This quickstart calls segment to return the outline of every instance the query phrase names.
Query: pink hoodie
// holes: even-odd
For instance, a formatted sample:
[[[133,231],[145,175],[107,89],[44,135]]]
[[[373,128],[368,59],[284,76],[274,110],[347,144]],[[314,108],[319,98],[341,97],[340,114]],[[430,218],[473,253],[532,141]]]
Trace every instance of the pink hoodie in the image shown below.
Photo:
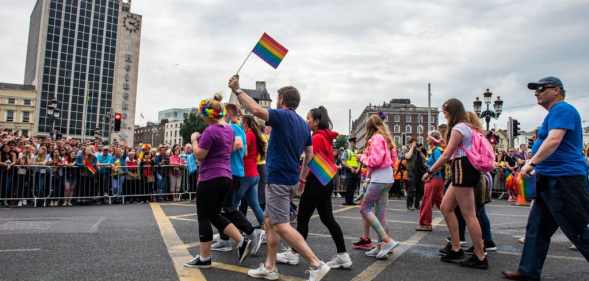
[[[361,157],[361,162],[371,170],[375,170],[378,169],[392,166],[393,162],[391,155],[391,150],[387,146],[386,140],[383,136],[379,134],[375,134],[369,139],[368,144]]]

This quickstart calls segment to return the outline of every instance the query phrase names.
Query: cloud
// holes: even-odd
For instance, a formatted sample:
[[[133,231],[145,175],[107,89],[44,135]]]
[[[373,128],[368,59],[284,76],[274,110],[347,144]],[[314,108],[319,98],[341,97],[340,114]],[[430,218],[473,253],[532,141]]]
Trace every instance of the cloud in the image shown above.
[[[290,50],[279,69],[275,70],[253,55],[241,73],[243,87],[253,88],[256,80],[266,80],[273,99],[277,88],[286,85],[293,85],[299,88],[303,96],[300,112],[303,116],[310,108],[324,104],[329,110],[337,130],[347,133],[348,109],[357,117],[368,103],[380,104],[393,98],[408,97],[417,105],[425,106],[427,99],[427,83],[432,82],[433,105],[437,106],[450,97],[460,98],[468,108],[472,108],[472,101],[488,88],[505,101],[505,109],[500,119],[494,122],[497,127],[505,127],[508,115],[519,119],[524,129],[530,129],[538,125],[546,112],[535,104],[533,94],[525,88],[527,82],[549,75],[559,76],[564,81],[570,101],[588,118],[586,73],[589,68],[589,38],[587,34],[589,1],[453,1],[266,1],[176,1],[134,1],[132,10],[143,15],[138,105],[138,113],[143,112],[147,119],[155,120],[157,110],[173,107],[195,106],[199,99],[226,88],[226,83],[262,33],[267,32]],[[0,31],[8,44],[0,45],[0,53],[4,66],[0,71],[0,81],[22,81],[25,58],[28,18],[34,2],[11,0],[0,13]]]

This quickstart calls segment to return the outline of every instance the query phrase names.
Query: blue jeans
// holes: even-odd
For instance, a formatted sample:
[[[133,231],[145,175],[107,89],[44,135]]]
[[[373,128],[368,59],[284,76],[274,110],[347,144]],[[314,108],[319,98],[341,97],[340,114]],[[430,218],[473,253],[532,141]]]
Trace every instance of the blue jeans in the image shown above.
[[[264,219],[264,215],[259,203],[258,195],[258,191],[259,175],[254,177],[245,177],[241,179],[239,188],[235,194],[234,199],[234,206],[238,209],[241,200],[245,198],[247,205],[251,207],[257,220],[260,225],[263,225]]]
[[[117,196],[121,195],[121,193],[125,179],[125,176],[123,175],[114,175],[112,181],[112,194],[113,196]]]
[[[477,218],[479,221],[482,233],[482,236],[485,242],[489,242],[494,240],[492,238],[491,227],[490,222],[487,214],[485,209],[485,205],[481,206],[477,209]]]
[[[589,261],[589,183],[586,176],[567,176],[555,177],[538,175],[536,185],[536,200],[530,212],[528,220],[524,247],[518,270],[521,274],[531,278],[540,279],[543,265],[546,258],[552,236],[559,227],[567,237],[577,248],[582,255]]]

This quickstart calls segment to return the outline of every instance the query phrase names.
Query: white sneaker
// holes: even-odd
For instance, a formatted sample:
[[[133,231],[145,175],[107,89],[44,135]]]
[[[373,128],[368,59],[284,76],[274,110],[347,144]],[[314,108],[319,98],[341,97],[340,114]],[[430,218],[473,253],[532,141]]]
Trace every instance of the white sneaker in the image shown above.
[[[252,250],[251,254],[253,255],[257,255],[258,252],[262,243],[262,239],[265,234],[265,231],[260,229],[255,229],[251,236],[250,235],[250,239],[252,242]]]
[[[285,251],[277,254],[277,262],[280,263],[285,264],[296,265],[298,264],[300,260],[300,256],[289,248]]]
[[[369,251],[365,252],[365,255],[369,257],[376,257],[378,253],[379,253],[381,249],[380,245],[378,245],[376,246]]]
[[[23,205],[23,200],[22,200],[18,201],[18,202],[17,206],[20,207],[24,206]]]
[[[213,237],[213,241],[215,241],[215,242],[219,240],[220,240],[220,234],[214,234]]]
[[[215,251],[224,252],[229,252],[233,250],[231,241],[227,240],[222,240],[220,239],[211,245],[211,250]]]
[[[337,254],[333,259],[326,263],[332,269],[336,269],[341,268],[348,269],[352,267],[352,262],[350,257],[348,253],[340,253],[342,254]]]
[[[269,280],[278,280],[279,278],[279,274],[277,270],[271,271],[268,270],[262,262],[259,267],[255,269],[251,269],[247,271],[248,276],[255,278],[261,278]]]
[[[392,240],[391,241],[387,243],[382,246],[380,251],[376,256],[377,259],[381,259],[386,258],[387,255],[395,248],[400,244],[398,241]]]
[[[316,269],[310,269],[308,270],[309,274],[309,279],[308,277],[307,281],[319,281],[323,279],[331,269],[326,263],[322,262],[321,262],[320,266]]]

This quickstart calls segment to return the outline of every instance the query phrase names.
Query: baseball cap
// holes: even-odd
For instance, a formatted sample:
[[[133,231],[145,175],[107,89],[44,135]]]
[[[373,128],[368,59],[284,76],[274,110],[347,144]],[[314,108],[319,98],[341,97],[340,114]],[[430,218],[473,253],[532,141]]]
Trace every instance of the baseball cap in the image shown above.
[[[535,90],[541,87],[550,86],[558,87],[562,89],[564,89],[564,87],[562,81],[558,78],[551,76],[540,79],[538,82],[532,82],[528,83],[527,87],[531,90]]]

